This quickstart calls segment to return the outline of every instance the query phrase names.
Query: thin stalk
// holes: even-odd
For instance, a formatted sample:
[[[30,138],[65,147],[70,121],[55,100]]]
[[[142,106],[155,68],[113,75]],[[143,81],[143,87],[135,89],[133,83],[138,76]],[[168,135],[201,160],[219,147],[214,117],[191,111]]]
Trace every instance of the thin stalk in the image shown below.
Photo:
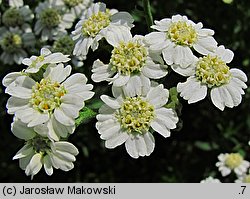
[[[147,25],[148,26],[148,30],[151,32],[152,31],[151,27],[153,24],[153,18],[151,10],[150,1],[148,0],[142,0],[143,4],[144,11]]]

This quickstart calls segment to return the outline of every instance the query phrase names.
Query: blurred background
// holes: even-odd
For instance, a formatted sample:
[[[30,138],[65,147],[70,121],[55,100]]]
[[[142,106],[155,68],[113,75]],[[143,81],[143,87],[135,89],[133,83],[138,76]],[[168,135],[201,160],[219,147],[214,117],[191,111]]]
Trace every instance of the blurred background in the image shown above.
[[[233,109],[227,108],[222,112],[214,106],[208,98],[192,105],[181,99],[182,108],[179,113],[182,121],[177,130],[172,131],[171,137],[166,139],[154,132],[156,145],[153,153],[148,157],[142,157],[138,159],[131,158],[127,153],[124,144],[112,150],[106,149],[95,128],[95,119],[90,120],[87,124],[83,124],[78,127],[73,135],[68,140],[78,147],[79,153],[74,169],[68,172],[54,170],[54,174],[49,178],[42,169],[35,177],[32,182],[170,182],[198,182],[210,175],[221,178],[216,168],[217,156],[221,153],[239,152],[250,162],[250,147],[247,143],[250,139],[250,88],[248,88],[241,104]],[[202,22],[205,28],[209,28],[215,31],[214,36],[218,43],[234,51],[235,56],[229,66],[242,69],[250,78],[250,0],[235,0],[229,4],[219,0],[187,0],[151,0],[153,18],[159,20],[177,14],[185,15],[194,22]],[[19,167],[17,159],[13,162],[12,158],[23,145],[23,141],[16,138],[10,131],[10,125],[12,121],[12,116],[7,114],[5,106],[9,96],[4,93],[4,88],[1,83],[0,96],[0,182],[31,182],[30,178]],[[102,0],[106,3],[108,8],[113,8],[131,13],[135,19],[135,26],[132,30],[133,34],[148,34],[146,22],[142,12],[142,0],[118,0],[114,1]],[[99,57],[102,49],[94,53],[90,52],[87,60],[82,68],[75,68],[75,71],[86,73],[89,78],[93,61]],[[160,81],[168,88],[175,86],[178,81],[184,81],[185,79],[171,72],[167,77]],[[0,80],[9,72],[22,70],[24,66],[16,65],[5,65],[0,61]],[[107,88],[107,84],[98,84],[96,99],[101,93],[103,88]],[[30,1],[25,1],[34,8],[40,0]],[[108,57],[108,53],[102,53],[103,58]],[[6,8],[1,4],[1,13]],[[230,176],[226,181],[231,182]]]

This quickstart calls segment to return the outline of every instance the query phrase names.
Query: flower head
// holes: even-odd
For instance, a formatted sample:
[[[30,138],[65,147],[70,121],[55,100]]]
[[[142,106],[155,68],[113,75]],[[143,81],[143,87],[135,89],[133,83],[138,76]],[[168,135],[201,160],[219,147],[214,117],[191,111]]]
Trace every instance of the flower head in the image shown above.
[[[202,179],[200,183],[221,183],[219,179],[215,178],[214,178],[211,176],[208,177],[203,180]]]
[[[22,7],[24,5],[23,0],[8,0],[9,2],[9,6],[12,7]]]
[[[221,154],[218,156],[219,162],[216,163],[216,166],[219,167],[219,171],[221,172],[222,176],[226,176],[230,174],[232,170],[233,171],[238,175],[244,175],[242,174],[246,173],[247,169],[250,165],[250,164],[248,161],[244,160],[242,156],[238,153],[229,153],[231,154],[226,153],[225,154]]]
[[[158,51],[162,52],[163,57],[167,64],[171,66],[174,71],[182,75],[186,76],[185,71],[193,62],[195,58],[193,54],[192,49],[203,55],[205,55],[211,52],[216,49],[217,43],[213,37],[214,31],[209,29],[204,29],[202,23],[198,23],[196,24],[190,20],[185,16],[175,15],[170,18],[163,19],[159,21],[155,21],[155,25],[151,27],[159,32],[153,32],[146,35],[146,42],[150,45],[150,49],[154,51]]]
[[[242,97],[244,93],[243,89],[247,89],[247,85],[245,83],[247,80],[247,76],[240,70],[235,68],[231,69],[226,65],[231,62],[233,58],[233,52],[227,49],[223,46],[219,46],[214,53],[209,53],[209,54],[198,59],[194,62],[188,71],[190,77],[183,83],[178,83],[177,90],[184,99],[188,100],[188,103],[193,103],[201,100],[205,98],[209,89],[210,93],[211,99],[215,106],[221,110],[224,110],[225,106],[232,108],[232,107],[237,106],[241,103]]]
[[[106,37],[107,41],[114,47],[111,53],[111,56],[109,64],[105,64],[99,60],[94,61],[92,72],[93,72],[92,79],[96,82],[104,81],[105,80],[113,83],[113,85],[117,87],[126,85],[130,86],[134,83],[145,86],[146,87],[150,87],[150,82],[149,78],[158,79],[165,76],[167,74],[167,70],[160,64],[156,64],[153,59],[158,55],[150,53],[148,46],[144,42],[144,37],[137,35],[133,37],[130,32],[127,28],[120,29],[113,32],[109,31]]]
[[[77,148],[72,144],[68,142],[64,141],[59,141],[55,142],[50,140],[45,136],[39,134],[39,128],[46,128],[45,126],[41,127],[30,128],[19,120],[15,118],[12,124],[12,130],[13,134],[17,136],[17,137],[26,141],[24,147],[21,148],[13,158],[14,159],[19,159],[19,164],[21,169],[25,170],[25,174],[28,176],[31,175],[31,178],[39,172],[43,166],[45,171],[47,175],[53,175],[53,168],[60,169],[64,171],[68,171],[74,168],[73,162],[76,160],[75,157],[78,153]]]
[[[45,65],[46,64],[55,64],[68,62],[71,59],[67,57],[70,55],[64,55],[63,53],[59,52],[53,53],[47,48],[42,48],[40,52],[40,56],[32,56],[29,58],[24,58],[22,62],[23,64],[28,66],[28,68],[23,71],[26,73],[37,73],[41,67]]]
[[[17,27],[15,28],[11,28],[11,27],[8,29],[4,27],[0,28],[0,45],[3,51],[3,52],[0,57],[4,64],[13,64],[14,62],[20,65],[23,59],[23,58],[27,56],[27,54],[26,50],[28,50],[28,48],[33,47],[35,43],[35,38],[33,33],[28,31],[26,32],[22,30]]]
[[[114,148],[124,143],[125,142],[126,149],[129,155],[134,158],[138,158],[140,156],[148,156],[153,152],[155,144],[154,138],[150,130],[156,131],[165,137],[170,137],[170,129],[176,128],[176,123],[178,122],[178,118],[173,110],[164,107],[168,100],[168,90],[164,89],[162,84],[148,89],[146,89],[142,86],[134,84],[132,88],[125,87],[121,88],[113,87],[113,92],[114,98],[104,95],[100,96],[105,104],[101,107],[97,116],[98,123],[97,121],[96,127],[100,135],[101,139],[105,140],[105,146],[108,148]]]
[[[234,181],[237,183],[250,183],[250,168],[248,172],[249,173],[245,173],[242,175],[238,176],[238,179]]]
[[[3,13],[2,20],[3,24],[8,27],[13,27],[20,26],[18,27],[25,25],[23,24],[31,22],[34,17],[34,16],[31,10],[30,10],[28,5],[26,5],[24,6],[19,8],[15,7],[12,7],[7,10]]]
[[[42,124],[46,124],[49,130],[45,132],[49,138],[58,141],[60,137],[66,137],[69,133],[73,133],[75,125],[75,118],[78,117],[80,109],[84,107],[84,101],[91,98],[94,94],[90,90],[94,87],[90,84],[86,84],[87,80],[84,74],[77,73],[69,77],[71,70],[71,66],[64,67],[63,64],[50,64],[43,75],[42,79],[36,82],[30,77],[26,75],[19,76],[7,86],[5,92],[11,95],[11,96],[7,103],[8,113],[13,114],[24,123],[26,123],[28,127],[34,127]]]
[[[72,32],[73,38],[76,42],[73,54],[77,56],[81,55],[85,57],[87,56],[90,46],[94,52],[98,47],[98,41],[102,39],[106,34],[108,29],[119,29],[120,26],[125,26],[128,28],[134,27],[132,26],[133,20],[132,16],[128,13],[124,12],[119,12],[113,9],[109,10],[104,3],[96,3],[92,4],[84,14],[79,22],[76,24],[75,31]]]
[[[52,40],[60,35],[60,33],[64,32],[72,26],[74,20],[74,16],[71,14],[62,12],[62,6],[60,6],[53,1],[44,1],[46,2],[41,2],[35,10],[36,12],[36,16],[37,20],[35,26],[35,34],[38,35],[41,33],[41,38],[43,41]]]

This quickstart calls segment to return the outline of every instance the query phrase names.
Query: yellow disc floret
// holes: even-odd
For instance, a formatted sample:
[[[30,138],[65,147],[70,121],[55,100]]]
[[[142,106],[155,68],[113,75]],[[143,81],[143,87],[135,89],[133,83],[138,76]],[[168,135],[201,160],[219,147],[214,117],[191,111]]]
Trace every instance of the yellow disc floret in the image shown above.
[[[228,154],[228,156],[227,156],[225,161],[225,165],[231,169],[234,169],[238,167],[242,164],[243,160],[243,157],[238,153],[230,153],[232,154]]]
[[[118,46],[113,49],[110,61],[110,65],[112,66],[112,70],[117,71],[121,74],[126,75],[134,74],[140,72],[146,61],[148,53],[147,49],[139,42],[132,42],[124,43],[126,42],[121,42]]]
[[[32,88],[32,97],[30,101],[30,102],[34,109],[35,109],[41,112],[47,112],[52,113],[55,108],[59,107],[61,103],[61,99],[60,98],[65,95],[67,91],[66,90],[60,83],[56,82],[52,82],[48,79],[42,79],[39,84],[38,81]]]
[[[103,12],[99,11],[98,13],[94,14],[85,21],[82,25],[82,31],[83,35],[89,36],[91,37],[95,37],[103,28],[107,27],[110,23],[110,17],[111,15],[109,11],[110,10],[106,10],[106,12]]]
[[[0,40],[0,44],[3,49],[4,50],[10,53],[16,52],[16,50],[21,48],[23,43],[21,35],[9,32],[2,38],[4,39]]]
[[[217,56],[214,56],[209,55],[205,56],[198,61],[196,67],[196,75],[197,79],[203,83],[208,85],[208,87],[220,86],[228,83],[231,77],[231,74],[229,70],[230,69],[226,64],[225,62],[221,60],[222,59]]]
[[[168,30],[167,35],[169,39],[178,45],[188,46],[192,47],[192,45],[196,42],[197,38],[197,34],[196,31],[192,25],[187,24],[187,22],[183,21],[179,21],[171,24]]]
[[[63,0],[65,4],[69,7],[74,7],[80,4],[81,3],[83,3],[83,0]]]
[[[141,134],[145,133],[149,130],[150,124],[150,123],[153,119],[155,117],[154,108],[150,103],[140,97],[127,97],[124,101],[121,107],[116,113],[116,117],[120,123],[122,128],[123,128],[129,133],[136,133]]]

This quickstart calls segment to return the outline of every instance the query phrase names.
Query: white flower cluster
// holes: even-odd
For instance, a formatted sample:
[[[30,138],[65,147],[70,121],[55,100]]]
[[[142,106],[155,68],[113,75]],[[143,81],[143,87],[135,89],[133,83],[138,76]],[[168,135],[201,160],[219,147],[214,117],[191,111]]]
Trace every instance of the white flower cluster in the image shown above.
[[[8,114],[14,114],[14,120],[12,124],[12,131],[15,136],[21,139],[25,140],[25,146],[17,152],[13,159],[19,159],[21,168],[24,169],[26,174],[33,176],[38,173],[43,164],[46,173],[50,176],[53,172],[53,168],[60,169],[67,171],[74,167],[73,162],[78,152],[75,146],[70,143],[65,141],[69,134],[73,133],[75,129],[75,118],[77,118],[80,110],[84,107],[84,101],[90,99],[95,93],[91,91],[94,86],[87,84],[87,79],[84,74],[78,73],[69,76],[71,72],[71,65],[64,66],[64,64],[70,60],[67,56],[60,53],[52,53],[48,48],[42,48],[40,56],[31,56],[33,57],[23,59],[23,63],[29,67],[21,72],[13,72],[5,76],[2,82],[6,88],[5,92],[11,95],[7,103]]]

